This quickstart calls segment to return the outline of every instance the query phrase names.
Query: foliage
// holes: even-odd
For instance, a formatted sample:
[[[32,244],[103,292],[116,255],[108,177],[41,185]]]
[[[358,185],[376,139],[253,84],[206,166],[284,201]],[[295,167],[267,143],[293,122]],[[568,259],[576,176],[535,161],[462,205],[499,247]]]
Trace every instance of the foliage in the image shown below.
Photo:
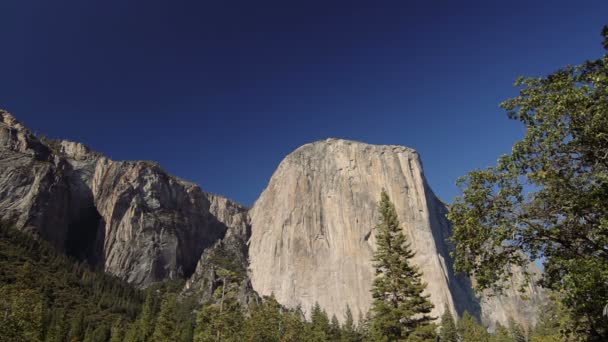
[[[485,342],[490,340],[490,335],[484,327],[480,325],[476,318],[469,313],[465,311],[461,319],[459,320],[457,325],[458,333],[462,341],[470,341]]]
[[[329,339],[330,333],[330,322],[326,313],[320,306],[318,303],[315,303],[311,315],[311,332],[310,341],[316,341],[314,342],[325,341]]]
[[[441,324],[439,338],[441,342],[458,342],[458,334],[455,321],[449,308],[447,305],[445,305],[444,312],[441,319]]]
[[[154,330],[151,338],[153,341],[164,342],[171,342],[179,340],[180,332],[178,328],[180,324],[178,314],[176,295],[168,292],[163,298],[157,320],[154,326]]]
[[[561,301],[570,311],[578,334],[595,341],[608,340],[608,318],[601,313],[608,302],[608,54],[600,58],[575,67],[568,66],[545,77],[535,78],[520,78],[515,85],[520,87],[520,95],[501,104],[511,118],[520,122],[526,127],[525,137],[514,145],[511,154],[502,156],[495,167],[472,171],[458,182],[464,193],[450,207],[449,219],[454,223],[454,233],[456,268],[475,276],[478,289],[504,287],[504,280],[511,279],[512,265],[526,268],[530,260],[544,259],[543,286],[563,294]],[[608,41],[608,28],[603,28],[604,46]]]
[[[386,192],[382,191],[379,206],[381,217],[376,233],[377,249],[373,259],[376,272],[376,277],[373,284],[372,293],[373,298],[371,331],[374,341],[392,341],[405,340],[409,337],[416,340],[435,340],[432,332],[434,328],[432,322],[434,318],[429,315],[433,307],[427,296],[422,294],[427,285],[421,281],[421,273],[418,268],[410,264],[409,260],[415,256],[402,231],[395,208]],[[425,328],[430,325],[430,329]]]
[[[295,310],[291,310],[284,312],[283,317],[283,325],[285,330],[281,340],[283,342],[306,342],[310,334],[310,328],[305,320],[305,318],[301,308],[297,307]]]
[[[246,341],[254,342],[258,341],[279,342],[284,332],[282,328],[282,314],[280,305],[273,296],[265,297],[262,303],[253,306],[250,319],[247,321],[246,332]]]
[[[109,336],[109,329],[116,320],[133,321],[140,309],[143,298],[140,292],[129,285],[112,276],[91,270],[86,264],[75,262],[57,251],[47,243],[20,232],[0,222],[0,309],[3,313],[0,317],[0,341],[95,341]]]
[[[245,318],[237,297],[239,276],[235,273],[221,268],[218,272],[218,276],[222,278],[222,286],[217,288],[213,295],[215,301],[207,305],[201,309],[197,317],[194,339],[196,342],[217,341],[242,341]]]
[[[345,321],[342,327],[341,338],[341,342],[354,342],[358,341],[362,339],[357,332],[357,328],[354,323],[354,320],[352,312],[349,306],[347,304],[345,316]]]

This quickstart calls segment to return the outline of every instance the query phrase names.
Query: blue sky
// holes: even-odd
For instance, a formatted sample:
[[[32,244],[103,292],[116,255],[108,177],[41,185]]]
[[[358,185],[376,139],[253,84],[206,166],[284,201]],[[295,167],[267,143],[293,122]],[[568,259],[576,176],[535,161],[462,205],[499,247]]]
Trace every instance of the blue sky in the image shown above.
[[[438,195],[448,202],[458,193],[454,179],[470,170],[491,165],[524,133],[522,127],[509,120],[497,104],[518,93],[512,85],[518,75],[541,76],[562,66],[601,56],[600,29],[608,20],[608,1],[280,1],[87,1],[9,0],[0,2],[0,44],[0,107],[9,110],[34,131],[53,137],[80,141],[115,159],[143,159],[159,161],[172,174],[200,183],[203,189],[224,195],[251,206],[284,156],[300,145],[331,136],[380,144],[395,144],[413,147],[421,153],[427,178]]]

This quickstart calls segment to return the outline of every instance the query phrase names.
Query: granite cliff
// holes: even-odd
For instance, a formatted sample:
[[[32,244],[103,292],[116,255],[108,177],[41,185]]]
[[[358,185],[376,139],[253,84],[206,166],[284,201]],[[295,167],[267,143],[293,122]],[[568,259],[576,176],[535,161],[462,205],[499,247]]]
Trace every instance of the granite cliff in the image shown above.
[[[374,229],[378,221],[377,205],[382,188],[386,190],[396,207],[403,230],[416,254],[412,261],[421,268],[431,300],[435,305],[433,315],[440,316],[446,306],[459,314],[466,310],[480,316],[490,326],[496,321],[505,323],[510,316],[527,325],[535,319],[535,301],[526,302],[512,289],[501,295],[495,296],[488,294],[478,297],[473,293],[469,278],[455,275],[447,239],[451,234],[451,227],[445,216],[446,209],[443,203],[434,195],[425,179],[419,155],[414,150],[400,146],[380,146],[344,140],[329,139],[302,146],[285,158],[272,177],[267,187],[251,210],[252,233],[249,252],[252,283],[255,290],[264,295],[274,294],[280,303],[292,307],[301,304],[306,312],[317,302],[331,314],[343,319],[347,304],[354,313],[367,313],[371,304],[370,290],[374,275],[371,260],[375,248]],[[538,289],[531,285],[526,294],[534,299],[538,297]]]
[[[188,277],[193,274],[203,252],[225,236],[230,227],[234,226],[232,234],[246,234],[238,220],[246,220],[241,213],[246,210],[230,200],[204,192],[196,185],[169,175],[156,163],[143,161],[113,161],[79,143],[38,138],[7,112],[0,113],[0,218],[13,224],[20,229],[39,235],[70,255],[87,260],[94,265],[139,286],[145,286],[161,280]]]
[[[329,139],[302,146],[283,160],[264,191],[251,210],[223,197],[205,192],[198,186],[168,174],[156,163],[144,161],[113,161],[77,142],[39,138],[7,112],[0,111],[0,219],[10,222],[18,228],[44,238],[61,250],[141,287],[167,279],[187,279],[183,292],[206,301],[220,284],[217,268],[228,268],[239,276],[240,301],[245,304],[261,295],[274,294],[280,303],[291,308],[301,304],[306,312],[316,301],[330,314],[342,319],[347,304],[356,315],[366,313],[371,303],[370,289],[373,276],[371,257],[375,248],[374,229],[378,219],[376,206],[382,188],[386,189],[396,206],[403,229],[417,254],[413,262],[421,267],[437,315],[441,314],[445,306],[459,314],[466,310],[482,317],[490,327],[496,321],[505,322],[510,316],[527,325],[535,320],[539,289],[531,285],[526,291],[532,301],[525,301],[512,289],[501,295],[474,295],[469,278],[455,275],[447,239],[451,233],[450,223],[445,219],[446,208],[430,189],[424,177],[420,158],[414,150],[399,146],[379,146],[343,140]]]

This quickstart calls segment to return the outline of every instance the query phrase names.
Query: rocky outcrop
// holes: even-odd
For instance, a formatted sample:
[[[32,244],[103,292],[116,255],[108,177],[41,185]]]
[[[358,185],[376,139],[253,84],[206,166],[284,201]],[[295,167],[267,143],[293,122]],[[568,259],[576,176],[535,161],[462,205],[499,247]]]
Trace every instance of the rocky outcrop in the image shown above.
[[[250,242],[250,265],[253,288],[262,295],[274,294],[279,302],[290,307],[301,305],[306,312],[317,302],[331,314],[343,319],[347,304],[353,312],[366,313],[371,305],[371,286],[374,275],[371,260],[375,247],[374,228],[378,222],[377,206],[382,188],[386,190],[396,207],[403,230],[416,253],[413,262],[421,268],[428,292],[435,307],[433,314],[438,317],[446,307],[461,314],[465,310],[485,317],[487,321],[503,320],[502,308],[495,306],[492,312],[484,310],[484,301],[475,297],[469,279],[454,275],[447,238],[451,235],[451,227],[445,216],[446,208],[433,194],[425,180],[419,156],[414,150],[399,146],[381,146],[343,140],[329,139],[301,146],[282,161],[266,188],[251,210],[252,236]],[[521,321],[529,319],[525,303],[518,303],[516,311],[508,314]]]
[[[210,301],[229,271],[235,281],[231,285],[243,305],[258,299],[256,291],[263,295],[274,294],[279,302],[291,308],[301,304],[306,312],[317,302],[330,314],[343,319],[347,304],[355,314],[364,315],[370,308],[373,273],[371,258],[375,248],[375,227],[378,221],[377,204],[382,188],[386,190],[396,206],[403,230],[416,252],[413,262],[421,267],[435,309],[432,314],[439,316],[446,306],[459,315],[466,310],[480,316],[490,327],[495,321],[504,322],[511,316],[527,326],[534,321],[540,291],[531,285],[525,294],[533,300],[525,301],[512,289],[501,295],[474,295],[469,278],[455,276],[447,238],[451,235],[451,226],[445,217],[446,208],[430,189],[424,177],[420,158],[414,150],[399,146],[378,146],[343,140],[330,139],[302,146],[284,159],[272,177],[267,188],[251,210],[221,196],[204,192],[196,185],[167,174],[157,163],[142,161],[113,161],[79,143],[38,138],[8,113],[0,110],[0,219],[48,240],[61,250],[142,287],[164,279],[187,278],[183,294],[197,296],[201,302]]]
[[[38,138],[8,113],[0,111],[0,166],[3,170],[0,176],[0,218],[10,222],[19,228],[38,234],[69,254],[88,261],[109,272],[140,286],[167,279],[191,276],[203,252],[224,237],[231,224],[239,234],[248,232],[237,222],[243,213],[235,209],[237,205],[226,199],[205,193],[198,186],[167,174],[156,163],[141,161],[113,161],[79,143]]]
[[[248,209],[223,197],[209,194],[211,202],[210,211],[229,227],[223,239],[215,243],[212,247],[205,250],[197,265],[195,272],[187,281],[183,291],[184,295],[197,297],[201,303],[214,302],[213,293],[224,284],[225,271],[230,272],[230,286],[234,287],[234,291],[241,305],[246,306],[258,299],[257,293],[253,290],[248,273],[248,249],[247,242],[250,236],[250,226],[248,214]]]

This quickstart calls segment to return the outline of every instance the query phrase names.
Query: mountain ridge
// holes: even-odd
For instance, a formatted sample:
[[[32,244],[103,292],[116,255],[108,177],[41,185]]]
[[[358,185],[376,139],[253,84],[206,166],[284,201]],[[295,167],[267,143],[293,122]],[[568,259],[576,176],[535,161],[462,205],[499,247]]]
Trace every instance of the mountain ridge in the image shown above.
[[[534,305],[514,299],[515,293],[493,299],[489,296],[473,294],[470,279],[454,274],[447,238],[451,231],[443,202],[434,195],[424,175],[420,155],[412,148],[396,145],[377,145],[348,139],[328,138],[302,145],[284,158],[271,177],[266,188],[250,209],[223,196],[203,191],[197,184],[169,174],[155,161],[115,161],[79,142],[39,138],[7,112],[0,111],[0,165],[5,171],[0,176],[0,218],[10,221],[22,230],[36,233],[68,253],[84,259],[110,273],[141,287],[168,279],[183,278],[187,280],[185,291],[207,299],[219,285],[212,254],[226,253],[250,270],[241,280],[241,302],[246,303],[261,295],[275,294],[280,303],[290,307],[302,304],[307,312],[315,301],[342,320],[346,304],[363,315],[369,308],[372,275],[371,256],[373,251],[377,196],[382,188],[387,188],[399,210],[404,231],[418,250],[418,262],[426,276],[430,294],[436,305],[434,314],[440,316],[445,304],[455,313],[471,311],[491,327],[496,321],[505,323],[510,316],[523,323],[533,322],[536,313]],[[321,273],[335,278],[324,285]],[[530,288],[533,297],[539,294],[537,288]]]

